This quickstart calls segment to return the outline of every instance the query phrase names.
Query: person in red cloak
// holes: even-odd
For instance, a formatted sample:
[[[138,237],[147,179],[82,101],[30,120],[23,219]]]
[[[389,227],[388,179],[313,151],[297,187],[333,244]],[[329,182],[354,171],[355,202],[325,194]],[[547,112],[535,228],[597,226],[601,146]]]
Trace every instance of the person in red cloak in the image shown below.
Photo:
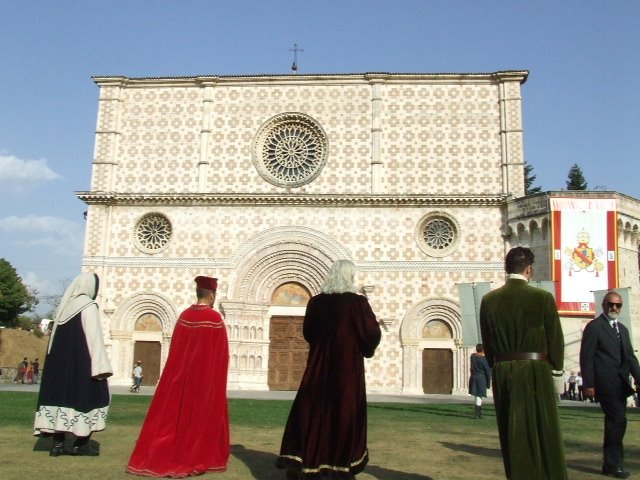
[[[355,268],[353,263],[347,260],[338,260],[332,267],[322,288],[322,293],[311,298],[307,305],[303,326],[303,334],[310,347],[307,365],[286,425],[276,466],[287,470],[287,479],[316,479],[328,477],[334,479],[352,479],[363,470],[368,461],[367,436],[367,414],[364,358],[371,358],[381,339],[380,327],[366,297],[356,294],[354,284]]]
[[[228,405],[226,392],[229,355],[227,332],[221,315],[213,309],[218,279],[202,276],[195,277],[197,302],[181,313],[174,330],[168,358],[133,452],[125,471],[139,476],[181,478],[216,471],[226,471],[230,451]],[[194,376],[193,367],[199,365],[199,374]]]

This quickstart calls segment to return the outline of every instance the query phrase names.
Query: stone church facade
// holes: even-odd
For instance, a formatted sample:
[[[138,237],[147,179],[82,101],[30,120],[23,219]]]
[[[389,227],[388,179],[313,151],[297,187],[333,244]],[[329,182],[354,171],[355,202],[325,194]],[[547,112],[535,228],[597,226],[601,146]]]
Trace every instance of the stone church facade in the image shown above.
[[[507,71],[483,74],[390,74],[211,76],[168,78],[93,77],[100,90],[91,190],[77,194],[88,206],[83,269],[97,272],[101,279],[100,302],[106,340],[115,371],[113,383],[128,384],[133,361],[142,357],[152,382],[164,365],[178,313],[195,301],[194,276],[207,275],[220,278],[216,306],[225,316],[230,342],[229,389],[294,390],[305,364],[306,346],[301,337],[301,323],[307,298],[318,293],[330,265],[339,258],[351,259],[357,267],[356,282],[383,324],[382,342],[374,357],[366,362],[368,391],[414,394],[465,391],[470,349],[463,345],[457,284],[483,281],[502,285],[504,252],[519,237],[510,233],[507,205],[524,195],[523,143],[521,85],[527,80],[527,71]],[[523,234],[517,213],[512,219],[514,233]],[[529,232],[531,220],[522,220]]]

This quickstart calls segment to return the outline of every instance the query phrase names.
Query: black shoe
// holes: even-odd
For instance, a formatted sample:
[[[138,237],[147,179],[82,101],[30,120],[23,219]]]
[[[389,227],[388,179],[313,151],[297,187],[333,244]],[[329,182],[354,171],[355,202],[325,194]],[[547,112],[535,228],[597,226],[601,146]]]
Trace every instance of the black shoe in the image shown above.
[[[65,455],[73,455],[71,451],[63,444],[54,444],[49,453],[50,456],[54,456],[55,457]]]
[[[610,477],[624,479],[628,478],[630,476],[630,472],[622,470],[622,468],[611,468],[603,467],[602,470],[602,474]]]
[[[71,450],[71,455],[78,456],[99,456],[100,452],[93,449],[87,444],[85,445],[74,445]]]

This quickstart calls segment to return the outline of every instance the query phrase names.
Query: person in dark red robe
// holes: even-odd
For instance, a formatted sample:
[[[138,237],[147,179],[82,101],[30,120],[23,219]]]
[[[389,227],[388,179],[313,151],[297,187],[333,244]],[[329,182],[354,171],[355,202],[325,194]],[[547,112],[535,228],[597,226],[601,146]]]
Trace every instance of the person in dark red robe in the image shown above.
[[[311,479],[325,477],[351,479],[363,470],[368,461],[367,438],[367,414],[364,358],[371,358],[381,339],[380,326],[366,298],[355,293],[354,281],[355,269],[353,263],[347,260],[338,260],[332,267],[320,294],[311,298],[307,305],[303,328],[303,334],[310,347],[307,365],[287,422],[276,464],[278,468],[286,468],[288,479]]]
[[[126,471],[140,476],[181,478],[226,469],[230,452],[228,406],[226,393],[229,356],[227,333],[222,316],[213,308],[217,286],[217,278],[199,276],[195,279],[198,302],[181,313],[174,330],[167,361]],[[197,365],[198,374],[193,373]]]

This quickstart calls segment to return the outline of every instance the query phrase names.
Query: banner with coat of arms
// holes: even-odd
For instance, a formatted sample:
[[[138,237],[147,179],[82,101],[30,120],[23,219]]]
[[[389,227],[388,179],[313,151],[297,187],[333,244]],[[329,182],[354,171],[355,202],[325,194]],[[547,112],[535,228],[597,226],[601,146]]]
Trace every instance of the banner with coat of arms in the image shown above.
[[[556,285],[556,301],[560,314],[593,316],[595,312],[593,291],[617,288],[618,284],[617,259],[617,234],[616,203],[615,199],[587,198],[565,198],[558,197],[549,199],[551,203],[552,227],[553,279]]]

